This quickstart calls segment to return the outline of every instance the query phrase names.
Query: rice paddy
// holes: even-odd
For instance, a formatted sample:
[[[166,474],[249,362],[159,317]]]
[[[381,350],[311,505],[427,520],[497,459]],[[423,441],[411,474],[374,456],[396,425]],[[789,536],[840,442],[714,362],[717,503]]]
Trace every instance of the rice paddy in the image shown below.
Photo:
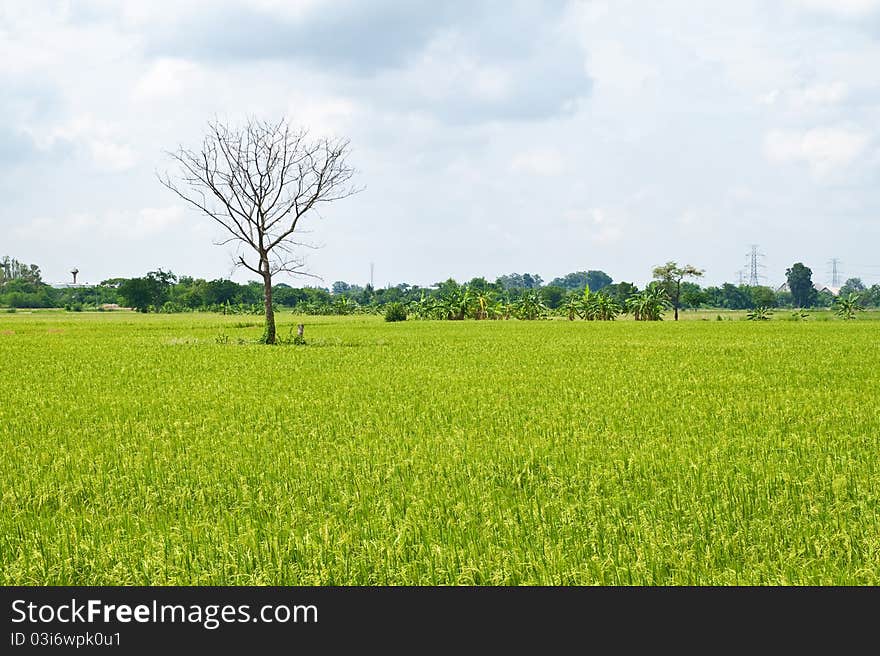
[[[376,317],[280,317],[279,334],[304,321],[307,345],[267,347],[246,343],[262,333],[259,316],[20,313],[0,316],[0,585],[276,585],[880,584],[880,356],[877,321],[490,322],[486,321],[385,323]]]

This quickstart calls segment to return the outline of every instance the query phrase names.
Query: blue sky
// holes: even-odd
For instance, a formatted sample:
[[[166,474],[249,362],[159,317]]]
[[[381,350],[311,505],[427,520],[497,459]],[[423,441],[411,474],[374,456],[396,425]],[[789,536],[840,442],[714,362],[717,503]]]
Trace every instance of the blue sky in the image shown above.
[[[672,259],[706,269],[706,282],[736,281],[751,243],[760,244],[768,283],[779,283],[794,260],[808,264],[818,282],[830,282],[830,258],[840,258],[842,275],[880,283],[880,0],[798,0],[718,2],[403,2],[377,1],[85,2],[0,2],[0,193],[0,252],[41,266],[47,281],[63,281],[75,265],[84,281],[140,274],[159,267],[202,277],[248,277],[232,270],[230,249],[212,245],[220,234],[210,220],[187,209],[156,181],[155,173],[169,167],[164,151],[199,142],[209,118],[284,117],[314,133],[350,137],[362,193],[331,206],[307,222],[310,240],[324,246],[308,255],[308,269],[328,286],[335,280],[364,283],[374,261],[376,284],[416,283],[530,271],[549,279],[579,269],[604,269],[616,279],[645,283],[653,266]]]

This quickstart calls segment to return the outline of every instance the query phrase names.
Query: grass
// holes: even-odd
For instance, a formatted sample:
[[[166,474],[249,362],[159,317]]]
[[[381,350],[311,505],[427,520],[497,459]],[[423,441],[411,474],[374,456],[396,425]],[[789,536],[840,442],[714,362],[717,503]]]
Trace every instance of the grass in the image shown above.
[[[629,322],[412,322],[389,324],[376,317],[281,317],[280,334],[304,321],[307,346],[265,347],[237,342],[258,338],[262,328],[241,317],[212,315],[140,315],[121,313],[19,313],[0,316],[0,481],[0,584],[564,584],[880,584],[880,354],[875,321],[735,321]]]

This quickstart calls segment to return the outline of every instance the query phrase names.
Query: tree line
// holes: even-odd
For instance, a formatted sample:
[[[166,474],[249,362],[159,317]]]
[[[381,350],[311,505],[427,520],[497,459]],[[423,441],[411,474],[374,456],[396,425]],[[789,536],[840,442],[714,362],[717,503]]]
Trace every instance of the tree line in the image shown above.
[[[788,308],[831,307],[837,298],[829,292],[815,289],[809,268],[798,262],[787,271],[788,290],[779,291],[763,286],[725,284],[702,287],[684,277],[699,277],[698,270],[669,263],[654,270],[655,279],[643,289],[628,281],[615,282],[608,273],[598,270],[577,271],[545,282],[540,275],[533,273],[499,275],[493,282],[481,276],[461,283],[451,278],[427,287],[404,283],[383,288],[338,281],[327,287],[295,287],[282,283],[272,286],[272,305],[305,314],[336,315],[385,312],[389,304],[400,304],[412,318],[460,319],[535,318],[557,314],[570,318],[607,319],[628,311],[639,317],[652,317],[666,310]],[[65,308],[71,310],[92,310],[115,304],[145,312],[209,311],[240,314],[264,314],[265,289],[262,281],[239,283],[226,279],[205,280],[158,269],[136,278],[111,278],[93,286],[55,288],[43,283],[38,265],[26,265],[8,256],[0,259],[0,306],[12,308]],[[840,290],[840,297],[854,296],[860,305],[880,307],[880,285],[865,286],[859,278],[850,278]]]

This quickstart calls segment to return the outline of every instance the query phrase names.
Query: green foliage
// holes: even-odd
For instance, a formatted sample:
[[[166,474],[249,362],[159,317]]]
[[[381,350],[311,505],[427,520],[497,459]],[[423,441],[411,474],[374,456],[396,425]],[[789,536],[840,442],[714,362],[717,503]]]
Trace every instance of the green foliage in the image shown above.
[[[142,312],[161,308],[167,300],[172,285],[176,279],[174,274],[160,270],[150,272],[142,278],[135,278],[126,280],[119,285],[117,292],[127,306]]]
[[[587,287],[594,291],[599,291],[612,284],[613,280],[608,274],[603,271],[595,270],[579,271],[567,274],[563,277],[553,279],[549,286],[557,286],[569,291],[577,291],[582,290]]]
[[[626,307],[626,312],[633,314],[635,321],[658,321],[662,320],[663,313],[669,306],[669,301],[667,293],[665,289],[661,287],[653,287],[631,297],[627,300]]]
[[[771,309],[767,307],[756,307],[748,312],[746,316],[747,320],[754,321],[765,321],[770,320],[771,316],[773,313]]]
[[[386,306],[385,317],[384,316],[386,322],[399,322],[407,320],[407,309],[402,303],[394,302],[395,303],[390,303]]]
[[[515,305],[515,313],[518,318],[524,320],[533,320],[547,317],[549,307],[544,304],[539,293],[535,291],[527,291],[519,300]]]
[[[565,288],[553,285],[549,285],[541,289],[541,298],[545,305],[550,309],[557,309],[562,304],[566,294]]]
[[[612,321],[622,312],[621,306],[613,297],[600,292],[593,294],[588,286],[584,291],[579,304],[579,313],[581,317],[587,320]]]
[[[853,320],[857,318],[857,313],[865,310],[860,301],[860,295],[856,292],[850,292],[848,295],[839,297],[836,301],[834,307],[835,314],[845,320]]]
[[[678,311],[681,306],[682,283],[685,278],[692,277],[701,277],[704,272],[690,264],[682,266],[677,265],[675,261],[670,261],[662,266],[655,267],[652,274],[655,279],[664,290],[667,298],[674,310],[674,319],[679,320]]]
[[[8,283],[14,281],[19,281],[25,284],[34,286],[42,284],[40,269],[36,264],[27,265],[7,255],[0,258],[0,290]]]
[[[816,305],[818,292],[813,285],[811,269],[798,262],[790,268],[786,270],[786,277],[788,286],[791,293],[794,304],[799,307],[808,308]]]

